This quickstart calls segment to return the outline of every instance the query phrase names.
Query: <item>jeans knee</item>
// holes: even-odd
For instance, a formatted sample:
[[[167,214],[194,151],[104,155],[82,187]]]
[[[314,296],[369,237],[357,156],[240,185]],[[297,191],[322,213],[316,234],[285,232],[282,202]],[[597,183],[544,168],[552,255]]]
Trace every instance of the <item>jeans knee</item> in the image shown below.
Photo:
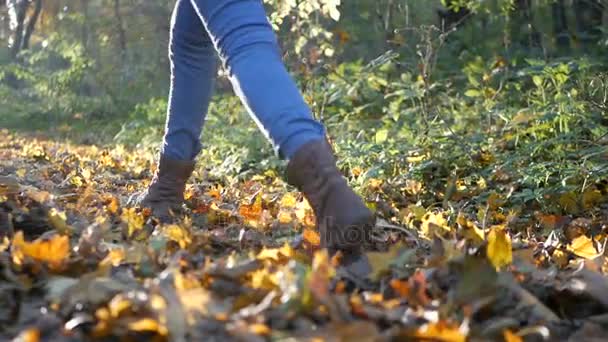
[[[201,59],[208,58],[215,58],[215,50],[211,40],[206,32],[193,32],[174,29],[171,33],[169,48],[169,56],[172,61],[182,58],[193,60],[195,62],[200,62]]]

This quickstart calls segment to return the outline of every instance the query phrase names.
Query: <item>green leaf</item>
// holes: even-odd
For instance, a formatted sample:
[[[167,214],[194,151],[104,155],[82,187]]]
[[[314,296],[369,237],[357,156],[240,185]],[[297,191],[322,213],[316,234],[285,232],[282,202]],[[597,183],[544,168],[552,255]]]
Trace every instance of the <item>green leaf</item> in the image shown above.
[[[481,92],[479,90],[473,89],[468,89],[464,94],[465,96],[470,97],[479,97],[481,96]]]
[[[542,77],[538,75],[534,75],[532,78],[533,83],[538,87],[541,87],[543,83],[543,81]]]
[[[386,129],[381,129],[376,132],[375,138],[375,142],[378,144],[384,143],[387,140],[388,136],[388,130]]]

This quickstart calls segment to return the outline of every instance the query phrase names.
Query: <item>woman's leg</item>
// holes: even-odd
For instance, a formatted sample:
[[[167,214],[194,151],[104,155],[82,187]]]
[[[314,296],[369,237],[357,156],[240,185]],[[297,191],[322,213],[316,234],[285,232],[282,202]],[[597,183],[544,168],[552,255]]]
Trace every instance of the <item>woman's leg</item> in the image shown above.
[[[171,219],[170,212],[179,209],[183,201],[183,194],[186,183],[194,168],[194,158],[201,149],[200,134],[212,93],[217,67],[217,59],[214,47],[190,0],[178,0],[172,16],[170,39],[171,83],[165,132],[161,154],[154,177],[146,191],[137,197],[136,201],[139,205],[151,208],[156,216],[165,222]]]
[[[203,123],[209,104],[212,95],[217,68],[217,58],[214,46],[190,0],[178,0],[173,13],[171,24],[170,42],[171,84],[165,133],[162,149],[162,155],[170,159],[186,161],[193,160],[201,149],[200,136]]]
[[[312,117],[311,111],[299,91],[283,64],[275,35],[265,13],[261,0],[191,0],[206,28],[221,58],[229,72],[235,91],[258,125],[271,141],[281,156],[288,159],[306,142],[323,139],[325,135],[324,127]]]
[[[302,191],[314,210],[323,245],[331,250],[357,250],[369,240],[369,233],[375,221],[371,212],[349,186],[338,170],[334,156],[325,139],[324,127],[312,118],[311,112],[282,62],[275,35],[267,19],[261,0],[191,0],[223,61],[229,70],[235,90],[258,124],[271,140],[281,156],[290,160],[287,168],[288,182]]]

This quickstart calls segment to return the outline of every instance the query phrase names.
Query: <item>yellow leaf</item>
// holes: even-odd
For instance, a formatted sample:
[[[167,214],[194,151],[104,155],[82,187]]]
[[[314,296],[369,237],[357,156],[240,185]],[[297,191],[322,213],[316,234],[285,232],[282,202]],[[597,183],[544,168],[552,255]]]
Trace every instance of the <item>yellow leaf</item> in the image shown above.
[[[279,261],[283,259],[288,259],[294,255],[294,251],[288,243],[285,243],[283,247],[279,248],[268,248],[264,247],[258,254],[256,257],[259,260],[270,260]]]
[[[296,204],[297,204],[297,200],[296,196],[292,193],[286,193],[282,198],[280,202],[280,207],[283,208],[295,208]]]
[[[280,211],[277,216],[279,223],[284,224],[288,224],[292,222],[293,220],[292,213],[284,211]]]
[[[15,171],[15,174],[20,178],[24,178],[24,175],[25,177],[27,171],[25,170],[27,169],[22,168]]]
[[[422,183],[415,180],[408,179],[406,182],[404,189],[405,190],[409,193],[413,195],[417,195],[418,194],[422,191],[423,185]]]
[[[10,241],[8,237],[6,236],[5,236],[0,244],[0,252],[3,252],[7,250],[10,245]]]
[[[260,269],[251,273],[251,284],[252,288],[257,289],[273,290],[277,288],[279,283],[276,273],[272,273],[267,269]]]
[[[81,174],[85,181],[90,181],[92,174],[90,169],[86,168],[81,171]]]
[[[66,222],[67,218],[65,212],[57,210],[56,208],[51,208],[48,213],[48,217],[49,221],[56,231],[61,234],[68,235],[71,233],[71,229]]]
[[[192,238],[190,232],[185,228],[175,224],[172,224],[167,226],[163,227],[163,234],[167,236],[171,240],[179,244],[180,248],[184,249],[192,243]]]
[[[512,248],[510,236],[508,234],[502,226],[493,226],[488,235],[487,256],[489,260],[496,269],[499,269],[512,263]]]
[[[269,336],[272,331],[271,330],[267,325],[260,323],[255,323],[249,326],[249,330],[252,334],[256,335]]]
[[[445,218],[443,213],[440,212],[438,213],[429,212],[424,215],[422,219],[421,230],[424,236],[430,239],[434,238],[436,236],[444,236],[445,234],[450,232],[450,229]]]
[[[576,255],[583,258],[588,259],[594,259],[600,255],[595,248],[593,242],[590,238],[585,235],[581,235],[573,240],[567,247],[567,249]]]
[[[436,323],[431,323],[424,325],[416,331],[412,336],[424,340],[429,340],[441,342],[466,342],[466,335],[462,333],[457,326],[449,324],[443,321],[440,321]]]
[[[420,155],[416,156],[409,156],[406,158],[407,162],[412,163],[417,163],[421,162],[426,159],[427,156],[425,155]]]
[[[469,220],[461,213],[458,214],[457,221],[458,225],[462,228],[464,238],[476,244],[481,244],[485,239],[485,235],[482,229],[478,228],[476,224]]]
[[[21,266],[26,258],[45,263],[53,270],[60,270],[69,256],[70,248],[69,238],[66,236],[55,235],[48,239],[38,239],[32,242],[24,241],[23,231],[18,231],[14,236],[11,249],[12,258],[14,263]]]
[[[128,237],[132,237],[136,231],[138,231],[142,229],[144,225],[144,216],[137,212],[136,208],[127,208],[122,211],[121,219],[127,224],[128,228]]]
[[[143,318],[133,322],[128,323],[128,327],[131,331],[142,332],[154,332],[162,336],[167,336],[168,332],[167,328],[159,323],[158,321],[151,318]]]
[[[503,335],[505,342],[523,342],[523,339],[519,336],[513,333],[509,330],[508,329],[504,331],[503,330]]]
[[[558,249],[556,249],[551,256],[551,260],[560,267],[564,267],[568,265],[568,258],[567,254],[562,251]]]
[[[493,211],[504,205],[504,200],[501,195],[498,194],[494,192],[492,192],[489,196],[487,202],[489,209]]]
[[[123,261],[125,259],[126,255],[125,251],[121,248],[117,248],[115,249],[111,249],[104,259],[100,262],[100,266],[109,265],[111,265],[115,267],[119,266]]]

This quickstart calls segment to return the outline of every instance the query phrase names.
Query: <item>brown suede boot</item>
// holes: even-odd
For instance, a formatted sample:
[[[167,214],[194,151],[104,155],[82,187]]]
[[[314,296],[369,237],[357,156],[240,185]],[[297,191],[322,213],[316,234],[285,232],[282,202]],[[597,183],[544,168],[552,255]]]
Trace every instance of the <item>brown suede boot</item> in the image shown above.
[[[307,143],[299,149],[289,163],[287,169],[287,181],[302,192],[312,207],[316,217],[317,226],[321,236],[321,246],[329,249],[333,254],[336,250],[349,251],[357,251],[370,241],[370,232],[375,223],[375,216],[366,206],[363,201],[348,185],[345,179],[341,174],[336,165],[336,161],[330,146],[324,139]]]
[[[170,210],[179,210],[184,200],[184,193],[186,182],[194,170],[194,161],[187,161],[173,160],[161,155],[156,172],[147,190],[138,197],[136,204],[145,207],[151,208],[154,215],[162,221],[166,221],[170,220]]]

